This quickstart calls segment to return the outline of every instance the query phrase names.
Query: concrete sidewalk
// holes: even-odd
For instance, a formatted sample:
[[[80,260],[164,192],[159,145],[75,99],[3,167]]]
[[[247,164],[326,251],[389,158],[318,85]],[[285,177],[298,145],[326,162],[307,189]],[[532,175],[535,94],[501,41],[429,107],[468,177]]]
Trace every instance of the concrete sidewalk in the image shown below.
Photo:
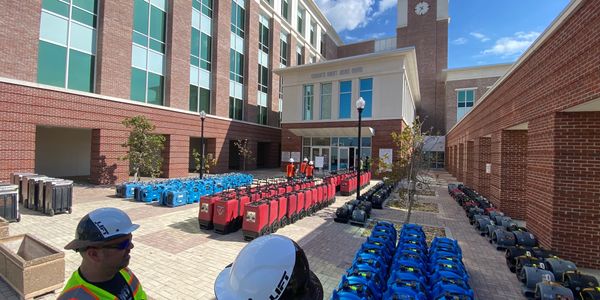
[[[134,246],[130,266],[139,278],[149,296],[155,299],[214,299],[213,286],[215,278],[224,267],[233,261],[240,250],[245,244],[241,231],[226,235],[220,235],[210,231],[199,230],[197,220],[198,204],[171,208],[125,200],[114,197],[114,188],[86,186],[77,186],[74,193],[75,201],[72,214],[62,214],[51,217],[25,209],[21,210],[23,214],[22,222],[10,224],[10,234],[30,233],[60,249],[74,237],[75,229],[80,218],[95,208],[111,206],[121,208],[130,215],[134,222],[142,226],[134,234]],[[452,236],[458,240],[463,250],[465,264],[471,276],[470,283],[479,299],[521,299],[520,286],[514,274],[510,273],[505,264],[503,253],[493,249],[484,238],[480,237],[469,224],[462,210],[447,193],[446,182],[453,179],[446,173],[439,173],[440,177],[435,197],[423,197],[421,201],[438,203],[440,213],[414,212],[412,219],[414,223],[445,227]],[[356,252],[365,239],[362,235],[364,229],[346,224],[335,223],[332,218],[336,208],[356,195],[346,197],[338,196],[335,204],[295,223],[280,229],[277,233],[287,236],[297,241],[305,250],[311,266],[322,282],[327,300],[350,264]],[[392,209],[374,210],[372,217],[390,220],[400,223],[404,222],[404,212]],[[80,255],[72,251],[67,251],[65,281],[79,265],[81,260]],[[0,281],[0,299],[18,299],[15,293],[5,283]],[[57,295],[49,294],[40,299],[55,299]]]

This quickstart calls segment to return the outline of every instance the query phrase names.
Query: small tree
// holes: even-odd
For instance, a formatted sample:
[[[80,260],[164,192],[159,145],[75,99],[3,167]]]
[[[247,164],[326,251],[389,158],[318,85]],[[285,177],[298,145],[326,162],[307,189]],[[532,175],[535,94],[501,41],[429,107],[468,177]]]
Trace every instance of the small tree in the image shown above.
[[[391,164],[385,163],[385,159],[379,159],[378,164],[380,173],[387,177],[393,182],[403,182],[403,187],[398,191],[400,199],[406,199],[408,211],[405,222],[409,224],[413,206],[416,202],[416,190],[430,190],[430,182],[427,175],[428,167],[426,163],[423,150],[425,135],[421,130],[422,122],[417,118],[411,126],[405,128],[400,132],[392,132],[391,137],[395,147],[394,152],[395,156]]]
[[[154,134],[155,126],[144,116],[140,115],[135,117],[127,118],[121,122],[124,126],[131,129],[127,142],[121,145],[127,148],[127,154],[120,159],[129,160],[134,174],[134,180],[138,182],[140,174],[147,174],[154,178],[161,174],[161,168],[163,160],[162,155],[162,151],[164,148],[165,137],[162,135]]]
[[[246,171],[246,162],[254,159],[253,154],[249,146],[248,139],[239,139],[235,141],[234,140],[234,145],[237,147],[238,153],[242,159],[243,160],[242,165],[242,170]]]
[[[204,165],[203,174],[209,174],[212,167],[216,165],[217,160],[213,156],[213,154],[208,154],[204,156]],[[197,174],[200,170],[201,166],[201,154],[195,149],[194,148],[192,153],[195,163],[195,171]]]

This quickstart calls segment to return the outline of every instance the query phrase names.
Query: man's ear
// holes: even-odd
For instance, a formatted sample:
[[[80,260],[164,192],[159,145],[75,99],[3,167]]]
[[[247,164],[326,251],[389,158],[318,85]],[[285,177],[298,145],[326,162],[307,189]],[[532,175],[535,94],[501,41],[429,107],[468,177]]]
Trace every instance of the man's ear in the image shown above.
[[[84,256],[86,256],[90,259],[95,262],[99,262],[101,258],[101,249],[95,248],[89,248],[85,251]]]

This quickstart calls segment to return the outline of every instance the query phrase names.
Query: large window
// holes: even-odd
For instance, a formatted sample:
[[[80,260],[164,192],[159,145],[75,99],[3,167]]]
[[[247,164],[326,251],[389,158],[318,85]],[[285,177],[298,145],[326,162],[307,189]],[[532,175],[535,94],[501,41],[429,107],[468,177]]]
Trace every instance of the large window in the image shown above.
[[[365,103],[365,107],[362,113],[363,118],[364,117],[372,117],[372,113],[373,99],[372,95],[373,91],[373,79],[371,78],[366,78],[364,79],[360,79],[360,97],[364,98]]]
[[[310,40],[310,44],[315,47],[316,47],[316,25],[315,23],[311,23],[310,28],[310,34],[309,36]]]
[[[303,54],[304,50],[303,48],[305,47],[298,46],[297,49],[296,53],[297,55],[297,65],[303,65],[304,63],[304,56]]]
[[[289,1],[287,0],[282,0],[281,7],[281,13],[282,17],[288,21],[289,21]]]
[[[230,80],[243,84],[243,80],[244,70],[243,66],[244,64],[244,55],[233,49],[230,49]]]
[[[259,19],[259,34],[258,69],[258,100],[257,98],[258,109],[257,122],[260,124],[267,125],[268,105],[269,79],[269,49],[270,45],[269,40],[270,31],[268,18],[260,14]]]
[[[303,120],[312,120],[313,118],[313,96],[314,92],[313,89],[313,85],[304,85],[303,90]]]
[[[203,111],[210,114],[210,93],[210,82],[212,62],[211,60],[212,56],[212,0],[193,0],[191,39],[190,72],[190,88],[189,109],[196,112]]]
[[[475,89],[468,89],[464,90],[458,90],[457,93],[457,121],[460,121],[469,110],[473,107],[474,103],[474,97]]]
[[[332,88],[332,84],[330,83],[323,83],[322,82],[320,92],[321,90],[320,100],[321,104],[320,115],[320,119],[330,119],[331,117],[331,106]]]
[[[288,37],[287,33],[281,32],[280,37],[280,67],[288,66],[288,60],[289,50]]]
[[[243,100],[241,99],[237,99],[233,97],[229,97],[229,116],[231,119],[242,120],[243,120]]]
[[[351,114],[352,100],[351,102],[352,92],[352,81],[343,81],[340,82],[339,105],[339,119],[350,118]]]
[[[304,33],[304,17],[305,11],[303,8],[299,7],[298,6],[297,17],[297,31],[302,34]]]
[[[94,92],[97,23],[98,1],[91,1],[75,0],[71,1],[53,0],[42,1],[38,55],[37,81],[40,83],[88,92]]]
[[[133,40],[132,51],[131,97],[132,100],[161,105],[163,104],[165,82],[164,78],[165,65],[166,15],[166,0],[157,0],[150,3],[143,0],[134,0]]]
[[[245,18],[244,0],[232,0],[231,23],[231,32],[237,34],[239,37],[244,38]]]

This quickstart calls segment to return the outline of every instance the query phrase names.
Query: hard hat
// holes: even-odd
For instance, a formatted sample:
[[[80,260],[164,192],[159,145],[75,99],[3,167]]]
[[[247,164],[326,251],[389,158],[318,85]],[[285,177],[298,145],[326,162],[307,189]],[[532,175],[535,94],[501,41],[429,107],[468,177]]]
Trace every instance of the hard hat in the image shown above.
[[[226,267],[218,276],[214,285],[214,292],[218,300],[261,299],[276,299],[285,300],[289,299],[308,300],[323,300],[323,291],[321,283],[315,274],[309,270],[309,265],[305,253],[296,242],[284,236],[271,234],[257,238],[245,246],[238,255],[232,265]]]
[[[309,165],[314,165],[314,163],[315,162],[311,161],[310,160]]]
[[[290,158],[289,161],[290,163],[294,163],[294,159],[292,158]]]
[[[305,157],[304,160],[304,162],[308,162],[308,158]]]
[[[82,218],[77,226],[75,239],[65,246],[65,249],[76,250],[99,245],[111,240],[128,235],[137,229],[139,225],[133,223],[127,214],[122,210],[115,208],[99,208],[89,213]]]

